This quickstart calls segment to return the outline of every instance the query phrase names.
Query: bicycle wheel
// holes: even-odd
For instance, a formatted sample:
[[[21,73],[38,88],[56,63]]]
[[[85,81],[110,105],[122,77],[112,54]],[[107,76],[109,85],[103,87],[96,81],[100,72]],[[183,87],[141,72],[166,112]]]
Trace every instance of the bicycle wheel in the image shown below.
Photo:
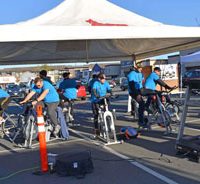
[[[165,120],[164,126],[165,125],[166,126],[170,126],[170,125],[172,122],[172,120],[168,111],[166,110],[164,110],[163,113]]]
[[[111,132],[111,117],[109,116],[107,116],[106,119],[108,130],[108,132]]]
[[[24,137],[25,140],[29,140],[31,137],[32,136],[32,141],[33,140],[35,140],[38,136],[38,129],[36,124],[35,123],[35,117],[31,115],[28,117],[28,118],[24,127],[23,133]],[[31,129],[32,130],[32,134],[31,136]]]
[[[165,108],[169,110],[169,113],[175,113],[179,114],[180,113],[180,109],[179,105],[175,102],[171,103],[166,103],[165,107],[167,107]]]
[[[173,122],[174,121],[178,121],[181,119],[179,117],[180,109],[179,105],[175,103],[169,103],[171,104],[167,103],[165,107],[169,114]]]
[[[108,135],[110,139],[114,139],[114,133],[112,129],[111,128],[112,124],[112,120],[111,116],[107,116],[106,119],[107,124],[108,128]],[[113,121],[113,123],[114,123],[114,122]]]
[[[98,116],[98,120],[100,135],[101,137],[106,138],[105,130],[105,126],[102,115],[100,115]]]
[[[13,137],[14,138],[17,131],[17,126],[15,122],[13,120],[7,119],[6,121],[2,123],[2,130],[5,136],[11,140],[12,141],[13,141]]]

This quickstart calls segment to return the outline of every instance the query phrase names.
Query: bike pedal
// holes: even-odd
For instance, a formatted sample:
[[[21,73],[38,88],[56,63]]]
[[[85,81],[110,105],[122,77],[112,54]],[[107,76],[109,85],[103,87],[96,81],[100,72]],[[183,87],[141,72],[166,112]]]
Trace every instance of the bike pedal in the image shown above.
[[[165,131],[163,135],[165,135],[166,136],[171,134],[173,132],[169,131]]]
[[[80,124],[78,123],[73,123],[73,126],[80,126]]]
[[[162,128],[165,128],[165,125],[160,123],[158,123],[156,124]]]

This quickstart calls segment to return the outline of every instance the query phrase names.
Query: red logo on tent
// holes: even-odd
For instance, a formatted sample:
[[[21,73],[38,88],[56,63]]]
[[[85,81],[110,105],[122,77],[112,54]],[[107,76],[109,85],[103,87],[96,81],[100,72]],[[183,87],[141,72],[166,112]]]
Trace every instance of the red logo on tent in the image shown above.
[[[105,23],[100,23],[91,19],[89,19],[85,21],[88,22],[90,24],[92,25],[90,26],[129,26],[126,24],[119,24]]]

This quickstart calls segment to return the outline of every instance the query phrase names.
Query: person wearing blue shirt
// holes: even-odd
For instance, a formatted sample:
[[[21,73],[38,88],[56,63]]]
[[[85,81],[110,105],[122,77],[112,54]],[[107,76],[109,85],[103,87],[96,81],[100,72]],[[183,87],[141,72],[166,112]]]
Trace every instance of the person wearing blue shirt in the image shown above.
[[[52,82],[50,77],[48,76],[47,75],[47,71],[45,70],[41,70],[39,73],[40,78],[41,78],[45,81],[47,81],[52,84],[54,83]]]
[[[32,102],[32,105],[36,105],[38,102],[43,101],[47,107],[47,112],[50,119],[54,126],[54,130],[53,133],[56,137],[60,130],[60,126],[58,122],[57,115],[57,109],[59,102],[59,96],[56,90],[53,85],[46,81],[45,81],[39,77],[36,77],[34,81],[34,85],[32,88],[30,93],[26,96],[24,100],[19,103],[21,104],[25,103],[30,99],[31,99],[34,94],[38,93],[40,94],[35,101]]]
[[[138,124],[139,128],[141,127],[145,127],[146,125],[144,121],[144,101],[141,94],[141,89],[143,88],[143,84],[142,83],[144,79],[142,72],[141,73],[142,69],[141,63],[137,63],[135,68],[134,66],[133,66],[130,71],[127,77],[128,79],[128,83],[129,95],[139,104],[138,113],[139,118],[138,120]],[[134,101],[132,101],[132,110],[134,106]]]
[[[147,103],[146,101],[145,107],[147,111],[148,111],[150,103],[151,103],[152,95],[155,94],[156,86],[158,83],[161,86],[166,88],[167,89],[171,89],[175,88],[173,87],[168,86],[165,82],[160,79],[161,70],[160,67],[155,67],[154,70],[147,78],[144,85],[144,89],[143,94],[148,96]]]
[[[60,81],[59,88],[58,88],[60,92],[59,96],[60,95],[61,102],[60,104],[63,109],[64,107],[64,103],[67,102],[68,102],[68,104],[71,108],[71,113],[73,124],[75,123],[73,117],[74,119],[73,102],[76,98],[77,100],[77,84],[75,79],[70,78],[70,72],[64,72],[63,75],[63,79],[61,83]],[[79,125],[78,123],[77,125]]]
[[[62,93],[64,97],[65,98],[67,99],[65,100],[75,100],[77,97],[77,84],[75,79],[73,79],[69,78],[70,74],[71,73],[66,72],[64,73],[63,74],[63,81],[60,83],[59,88],[63,93]]]
[[[98,80],[97,75],[95,74],[93,74],[92,79],[89,81],[88,88],[89,93],[91,94],[91,92],[94,82]]]
[[[98,80],[94,82],[94,83],[91,90],[91,101],[92,109],[94,117],[94,124],[95,132],[95,136],[99,135],[100,131],[99,133],[98,118],[98,113],[99,105],[103,103],[104,102],[100,99],[98,98],[103,97],[105,97],[107,93],[112,93],[109,83],[106,80],[105,74],[101,73],[98,76]]]
[[[3,117],[2,116],[3,112],[7,107],[10,101],[10,95],[4,90],[0,88],[0,124],[3,120]]]

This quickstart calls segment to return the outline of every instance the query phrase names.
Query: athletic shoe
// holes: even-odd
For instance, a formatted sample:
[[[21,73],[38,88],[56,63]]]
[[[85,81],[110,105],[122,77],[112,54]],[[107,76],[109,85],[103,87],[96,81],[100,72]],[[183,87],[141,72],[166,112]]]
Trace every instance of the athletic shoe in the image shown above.
[[[100,132],[99,129],[95,129],[94,132],[95,136],[100,136]]]
[[[59,131],[60,133],[60,125],[56,125],[54,129],[53,134],[57,139],[58,136]]]
[[[65,112],[69,111],[68,110],[65,106],[62,111]]]
[[[0,122],[0,126],[4,121],[5,123],[5,119],[1,119]]]

